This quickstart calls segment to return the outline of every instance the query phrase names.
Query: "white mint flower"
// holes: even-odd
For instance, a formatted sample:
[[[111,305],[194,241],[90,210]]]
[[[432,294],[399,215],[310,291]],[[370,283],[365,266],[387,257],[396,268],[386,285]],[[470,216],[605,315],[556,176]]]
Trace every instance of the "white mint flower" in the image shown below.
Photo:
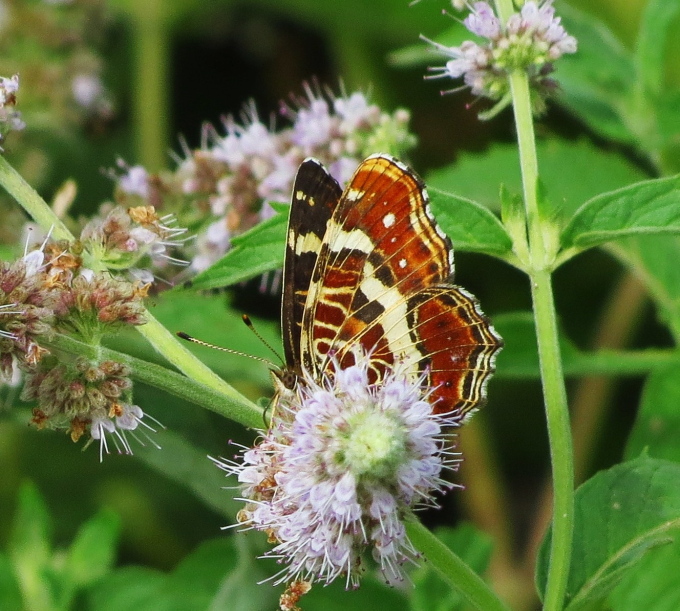
[[[100,449],[99,454],[101,463],[104,453],[109,453],[107,435],[111,437],[118,453],[131,455],[133,453],[126,432],[130,432],[143,446],[143,441],[134,433],[141,423],[150,432],[157,432],[154,428],[142,419],[146,416],[139,406],[123,403],[114,403],[112,408],[107,412],[101,409],[93,415],[90,425],[90,435],[92,440],[99,441]],[[145,436],[155,447],[160,448],[146,432]]]
[[[321,582],[328,583],[343,575],[348,586],[357,586],[362,570],[362,553],[369,550],[388,582],[403,579],[402,565],[416,561],[418,554],[405,533],[404,518],[415,507],[435,504],[432,494],[453,487],[440,476],[443,468],[455,468],[459,458],[451,451],[453,419],[433,414],[423,378],[413,379],[399,364],[378,383],[369,384],[369,359],[358,350],[355,354],[356,364],[318,381],[306,376],[300,380],[295,391],[286,392],[276,406],[271,427],[255,447],[242,453],[243,462],[216,461],[221,468],[238,476],[246,506],[239,514],[239,522],[247,527],[267,532],[276,545],[266,554],[280,559],[287,566],[276,576],[276,583]]]

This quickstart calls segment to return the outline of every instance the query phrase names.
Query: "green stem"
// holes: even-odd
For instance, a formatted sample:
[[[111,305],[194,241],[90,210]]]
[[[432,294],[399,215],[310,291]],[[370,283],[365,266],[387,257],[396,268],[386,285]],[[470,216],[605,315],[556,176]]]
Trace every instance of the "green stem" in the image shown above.
[[[167,392],[175,396],[199,405],[251,428],[263,428],[262,410],[251,403],[247,403],[227,396],[222,392],[164,367],[120,352],[99,346],[94,346],[80,341],[66,335],[57,334],[49,342],[45,342],[46,346],[76,355],[82,355],[90,359],[105,360],[112,360],[123,363],[131,368],[133,378]]]
[[[450,586],[461,594],[467,602],[481,611],[508,611],[507,607],[495,594],[482,578],[478,575],[458,556],[416,519],[412,517],[406,524],[408,535],[415,547],[423,553],[429,562],[447,582]]]
[[[233,401],[237,401],[244,405],[252,405],[248,400],[191,353],[184,345],[177,340],[175,336],[147,311],[145,315],[147,323],[136,328],[143,335],[159,353],[186,375],[197,382],[222,394]]]
[[[52,230],[51,236],[58,240],[64,239],[73,240],[73,236],[63,222],[58,218],[54,212],[40,196],[8,162],[4,156],[0,155],[0,183],[6,190],[26,211],[45,231]]]
[[[553,509],[549,572],[544,598],[544,610],[549,611],[559,611],[562,607],[570,567],[574,517],[574,477],[573,452],[568,407],[559,346],[557,340],[557,327],[550,272],[542,269],[531,273],[532,295],[536,327],[540,365],[551,457],[553,482]]]
[[[524,72],[514,71],[510,77],[510,81],[518,140],[530,247],[530,266],[529,271],[538,346],[539,359],[551,455],[553,483],[553,508],[549,571],[544,598],[544,610],[557,611],[562,609],[570,567],[574,517],[574,499],[573,450],[565,385],[558,339],[556,315],[550,275],[552,248],[546,248],[546,240],[552,233],[549,220],[542,217],[537,196],[538,170],[528,78]]]

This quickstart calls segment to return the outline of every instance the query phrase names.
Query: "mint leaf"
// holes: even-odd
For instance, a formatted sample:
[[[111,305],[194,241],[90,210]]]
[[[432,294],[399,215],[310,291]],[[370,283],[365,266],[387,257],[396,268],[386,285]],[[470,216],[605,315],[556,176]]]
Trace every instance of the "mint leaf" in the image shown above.
[[[471,200],[436,189],[429,189],[433,213],[444,231],[451,240],[455,249],[478,252],[500,256],[510,254],[512,247],[512,242],[500,221],[489,209]]]
[[[583,204],[576,212],[562,233],[561,240],[563,248],[578,251],[610,241],[633,235],[671,233],[680,233],[680,176],[645,181],[611,192],[600,195]]]
[[[577,490],[575,500],[575,525],[571,565],[565,602],[567,611],[584,609],[604,599],[629,571],[650,549],[670,542],[670,533],[680,527],[680,463],[643,457],[598,473]],[[547,579],[550,531],[544,540],[539,553],[536,581],[540,592],[544,592]]]

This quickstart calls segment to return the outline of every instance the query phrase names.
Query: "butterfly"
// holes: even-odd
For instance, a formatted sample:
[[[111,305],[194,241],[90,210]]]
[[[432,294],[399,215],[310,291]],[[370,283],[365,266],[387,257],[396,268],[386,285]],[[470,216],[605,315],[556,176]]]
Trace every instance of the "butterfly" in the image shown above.
[[[277,375],[285,388],[292,389],[306,371],[316,381],[355,364],[358,345],[369,358],[369,384],[380,383],[386,372],[399,363],[415,380],[422,375],[431,392],[429,399],[436,414],[447,413],[460,422],[485,402],[486,387],[503,341],[470,293],[452,284],[453,252],[451,243],[432,216],[424,183],[411,169],[389,155],[371,155],[360,164],[344,191],[319,161],[308,157],[300,166],[295,179],[288,226],[283,275],[282,320],[285,368]]]

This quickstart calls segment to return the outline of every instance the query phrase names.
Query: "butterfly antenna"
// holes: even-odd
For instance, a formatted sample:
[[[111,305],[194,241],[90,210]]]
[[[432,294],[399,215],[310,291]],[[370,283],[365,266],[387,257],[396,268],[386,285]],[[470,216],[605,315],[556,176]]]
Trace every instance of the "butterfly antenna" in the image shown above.
[[[279,360],[284,367],[285,365],[285,361],[281,356],[262,336],[257,330],[254,325],[252,321],[247,314],[243,314],[242,317],[243,321],[246,325],[260,340]]]
[[[195,338],[181,331],[176,333],[180,338],[190,342],[217,350],[253,359],[266,363],[268,366],[273,367],[274,365],[270,360],[225,347],[220,346]]]

